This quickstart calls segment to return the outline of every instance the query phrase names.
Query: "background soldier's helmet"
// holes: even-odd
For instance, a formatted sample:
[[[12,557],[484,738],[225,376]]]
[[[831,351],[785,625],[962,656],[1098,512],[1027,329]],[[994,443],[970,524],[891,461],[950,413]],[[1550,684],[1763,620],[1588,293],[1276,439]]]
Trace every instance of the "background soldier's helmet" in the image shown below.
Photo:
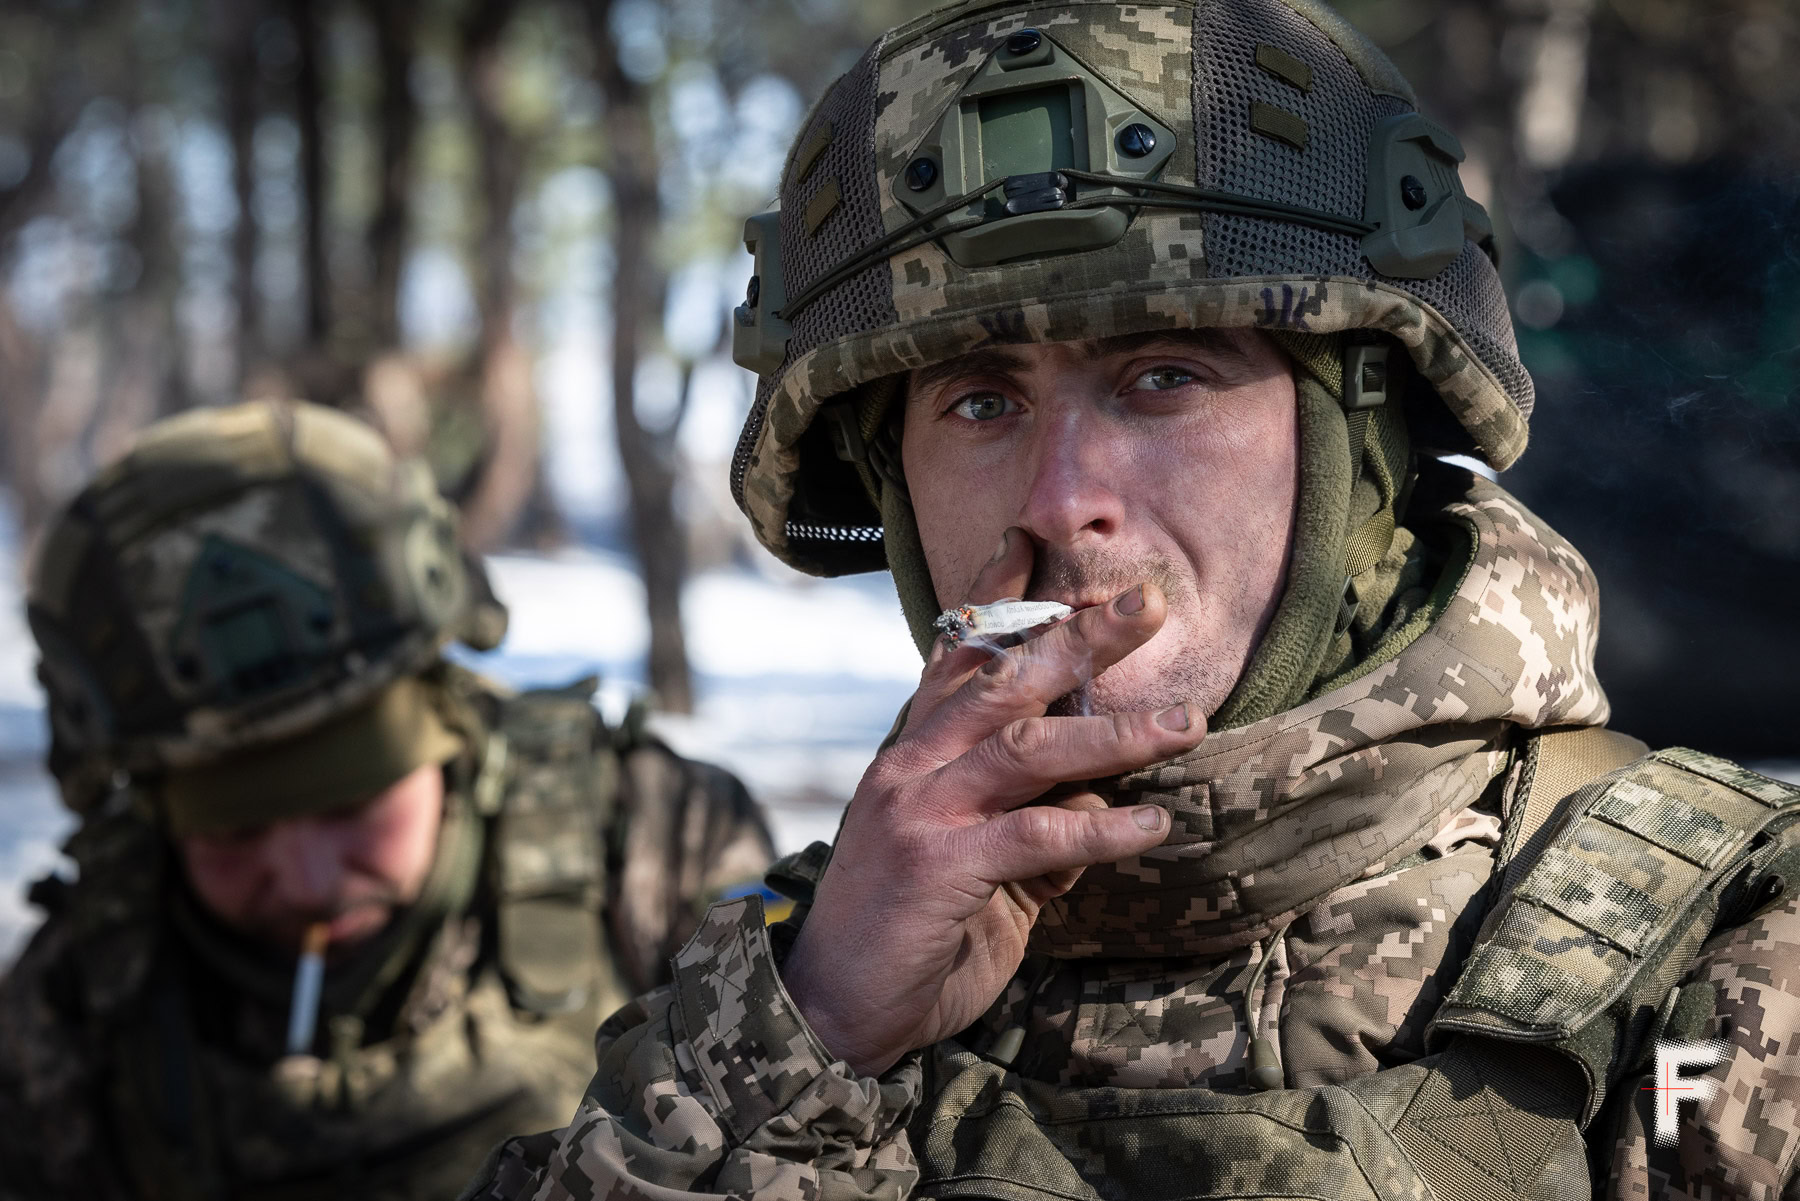
[[[340,412],[304,403],[258,403],[187,413],[154,425],[60,512],[43,537],[28,584],[28,620],[39,646],[52,732],[52,766],[72,807],[83,811],[104,794],[113,775],[205,767],[250,748],[292,739],[374,699],[392,684],[429,666],[450,639],[491,648],[504,633],[505,617],[475,563],[458,549],[455,515],[421,462],[397,459],[371,428]]]
[[[1488,215],[1464,195],[1456,167],[1464,153],[1454,137],[1418,113],[1411,88],[1382,54],[1321,0],[1233,0],[1140,4],[996,4],[969,0],[891,31],[829,90],[802,127],[784,170],[778,209],[751,219],[745,237],[757,264],[737,320],[736,358],[762,378],[732,469],[734,493],[766,547],[797,568],[822,575],[882,567],[883,549],[873,475],[892,475],[892,451],[868,417],[867,384],[960,355],[983,343],[1083,339],[1184,327],[1256,327],[1280,334],[1368,331],[1403,347],[1417,369],[1407,415],[1417,450],[1471,453],[1502,469],[1523,451],[1533,396],[1495,268]],[[1381,368],[1346,358],[1345,403],[1385,398]]]

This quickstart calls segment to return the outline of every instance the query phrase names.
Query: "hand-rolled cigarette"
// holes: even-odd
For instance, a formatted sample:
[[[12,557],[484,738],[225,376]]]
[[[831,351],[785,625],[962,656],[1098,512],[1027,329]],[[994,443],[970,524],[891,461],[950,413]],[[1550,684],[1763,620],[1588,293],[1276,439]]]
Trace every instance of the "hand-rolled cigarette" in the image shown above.
[[[294,981],[288,1031],[288,1053],[295,1055],[308,1053],[314,1041],[321,998],[325,953],[330,933],[329,925],[321,922],[310,925],[305,932]]]
[[[934,620],[933,626],[946,635],[953,647],[966,640],[984,640],[1022,633],[1044,624],[1059,620],[1073,611],[1069,606],[1053,601],[1033,602],[1013,599],[985,605],[963,606],[947,610]]]

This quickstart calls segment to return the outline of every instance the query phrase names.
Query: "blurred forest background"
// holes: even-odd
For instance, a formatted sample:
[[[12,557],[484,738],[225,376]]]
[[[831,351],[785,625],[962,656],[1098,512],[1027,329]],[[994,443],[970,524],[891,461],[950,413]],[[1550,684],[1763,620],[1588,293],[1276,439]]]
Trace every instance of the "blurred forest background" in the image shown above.
[[[0,4],[0,474],[24,550],[48,513],[145,422],[185,407],[296,394],[368,415],[397,446],[427,454],[478,550],[584,541],[636,554],[649,613],[647,680],[672,711],[694,703],[679,604],[688,573],[737,561],[767,571],[728,498],[724,470],[752,382],[729,363],[726,320],[748,273],[741,221],[772,198],[786,145],[812,99],[883,28],[930,6],[901,0],[10,0]],[[1497,218],[1524,354],[1540,385],[1533,449],[1506,481],[1593,558],[1605,590],[1601,667],[1622,726],[1654,743],[1684,742],[1754,759],[1800,759],[1795,683],[1800,671],[1800,166],[1800,16],[1791,0],[1341,0],[1340,9],[1386,47],[1470,153],[1464,181]]]

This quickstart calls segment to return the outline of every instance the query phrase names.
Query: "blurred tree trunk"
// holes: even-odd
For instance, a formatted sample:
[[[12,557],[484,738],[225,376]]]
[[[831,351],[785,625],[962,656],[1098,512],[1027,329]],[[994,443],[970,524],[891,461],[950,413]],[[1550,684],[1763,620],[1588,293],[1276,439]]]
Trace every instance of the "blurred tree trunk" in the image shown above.
[[[28,550],[55,500],[48,485],[40,436],[51,373],[51,348],[18,323],[5,288],[0,290],[0,438],[4,443],[4,463],[21,531],[21,550]],[[47,72],[49,85],[32,90],[29,118],[14,133],[22,139],[27,156],[24,173],[8,187],[0,187],[0,268],[10,267],[10,254],[17,235],[42,209],[55,188],[51,160],[93,93],[83,73],[61,62]],[[65,45],[75,40],[75,29],[64,27]]]
[[[232,238],[233,302],[237,323],[235,392],[241,397],[249,378],[262,361],[261,312],[256,277],[256,264],[259,252],[259,228],[255,207],[255,135],[259,109],[258,72],[253,33],[262,14],[259,0],[216,0],[212,14],[217,23],[216,63],[223,86],[224,122],[232,153],[232,182],[238,215]]]
[[[4,290],[0,290],[0,376],[6,383],[0,390],[0,437],[4,437],[6,474],[21,531],[21,550],[28,549],[48,512],[49,502],[40,477],[35,434],[46,383],[45,355],[39,342],[19,326]]]
[[[410,87],[417,7],[402,0],[362,0],[362,7],[374,31],[380,86],[377,119],[376,154],[381,173],[378,203],[366,235],[373,268],[373,336],[377,350],[386,350],[400,345],[400,284],[409,234],[413,152],[419,114]]]
[[[461,68],[477,145],[477,175],[482,208],[475,267],[475,295],[480,325],[475,369],[486,442],[485,456],[472,490],[463,504],[463,536],[475,549],[492,549],[509,540],[540,487],[540,412],[532,375],[532,359],[517,339],[518,286],[513,266],[513,219],[530,149],[528,139],[509,127],[503,108],[504,68],[501,38],[518,5],[512,0],[478,0],[470,9],[461,30]],[[538,505],[539,513],[554,513],[547,505]]]
[[[645,583],[650,629],[649,681],[662,708],[682,714],[692,711],[692,684],[681,620],[681,591],[686,575],[686,536],[675,511],[676,462],[675,437],[682,415],[680,408],[661,431],[644,426],[636,409],[635,378],[642,350],[659,340],[668,280],[655,248],[663,214],[659,183],[662,160],[651,109],[652,92],[626,72],[611,26],[612,0],[591,0],[586,9],[596,56],[596,74],[605,103],[603,168],[611,186],[613,227],[611,377],[617,444],[630,494],[632,534]]]
[[[318,360],[326,354],[330,335],[330,308],[332,299],[325,241],[327,194],[323,117],[323,83],[320,63],[321,53],[323,0],[287,0],[297,48],[294,94],[295,118],[298,132],[302,207],[301,256],[305,298],[302,359]]]
[[[137,430],[183,406],[181,366],[182,337],[175,320],[175,305],[183,277],[177,238],[172,156],[175,151],[173,121],[151,121],[142,117],[135,139],[136,214],[125,236],[138,262],[138,275],[120,302],[105,306],[100,315],[109,354],[103,366],[92,438],[91,460],[100,464],[123,452]]]

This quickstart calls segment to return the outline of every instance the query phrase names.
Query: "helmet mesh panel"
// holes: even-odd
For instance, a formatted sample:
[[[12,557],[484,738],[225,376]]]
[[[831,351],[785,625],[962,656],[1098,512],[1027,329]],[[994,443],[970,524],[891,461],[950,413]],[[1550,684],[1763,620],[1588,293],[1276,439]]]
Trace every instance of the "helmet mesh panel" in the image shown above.
[[[783,181],[780,230],[786,294],[792,299],[832,269],[879,239],[884,233],[873,148],[880,42],[832,87],[796,143],[804,146],[823,120],[832,123],[831,141],[803,179]],[[789,361],[832,339],[896,323],[889,262],[884,258],[828,291],[794,320]],[[805,214],[808,202],[834,179],[841,195],[837,207],[812,234],[807,232]]]
[[[1362,218],[1368,137],[1377,119],[1405,109],[1401,102],[1372,95],[1346,59],[1334,50],[1321,56],[1319,33],[1293,10],[1274,2],[1246,5],[1213,0],[1195,10],[1195,112],[1199,115],[1199,186],[1320,209],[1351,219]],[[1356,239],[1292,224],[1247,218],[1208,216],[1205,232],[1212,275],[1361,273]],[[1309,127],[1308,148],[1302,151],[1250,128],[1251,105],[1258,101],[1302,116]],[[1256,66],[1255,53],[1258,43],[1270,43],[1313,66],[1313,84],[1305,93]]]
[[[1308,206],[1355,219],[1362,217],[1369,139],[1378,120],[1410,110],[1401,99],[1373,95],[1349,61],[1297,12],[1276,0],[1207,0],[1195,8],[1194,79],[1199,186]],[[1209,271],[1213,277],[1281,275],[1340,275],[1377,279],[1353,237],[1265,219],[1209,215],[1204,224]],[[1466,242],[1460,257],[1436,277],[1427,281],[1395,280],[1451,321],[1527,417],[1533,405],[1534,385],[1517,359],[1510,316],[1497,274],[1480,248]],[[1258,101],[1301,115],[1309,126],[1308,148],[1302,151],[1250,129],[1251,104]],[[1312,88],[1306,94],[1255,65],[1256,46],[1268,42],[1306,62],[1313,68]]]
[[[831,87],[795,140],[804,146],[824,121],[832,124],[832,140],[801,179],[783,179],[780,232],[785,292],[791,301],[819,278],[884,235],[873,148],[881,41]],[[794,324],[782,369],[825,341],[892,325],[899,319],[893,302],[890,264],[883,258],[830,290],[802,312]],[[744,481],[780,371],[759,379],[756,397],[733,456],[729,481],[735,501],[744,504]],[[805,209],[814,195],[834,179],[840,195],[838,206],[812,234],[806,230]]]
[[[1518,404],[1523,415],[1529,419],[1534,407],[1535,389],[1532,379],[1518,358],[1510,311],[1498,274],[1484,252],[1472,242],[1465,242],[1461,256],[1437,276],[1425,281],[1405,281],[1405,287],[1439,311],[1459,329],[1480,361],[1493,372],[1510,398]]]
[[[1360,217],[1364,202],[1362,178],[1367,137],[1382,98],[1373,97],[1342,55],[1320,58],[1318,32],[1294,11],[1278,4],[1228,5],[1215,1],[1196,13],[1196,49],[1206,70],[1196,81],[1214,132],[1205,164],[1213,186],[1274,201],[1306,196],[1311,206],[1351,218]],[[1311,134],[1305,152],[1250,129],[1250,105],[1254,100],[1296,113],[1305,119]],[[1314,67],[1312,87],[1306,93],[1255,65],[1255,50],[1260,43],[1272,44]]]

